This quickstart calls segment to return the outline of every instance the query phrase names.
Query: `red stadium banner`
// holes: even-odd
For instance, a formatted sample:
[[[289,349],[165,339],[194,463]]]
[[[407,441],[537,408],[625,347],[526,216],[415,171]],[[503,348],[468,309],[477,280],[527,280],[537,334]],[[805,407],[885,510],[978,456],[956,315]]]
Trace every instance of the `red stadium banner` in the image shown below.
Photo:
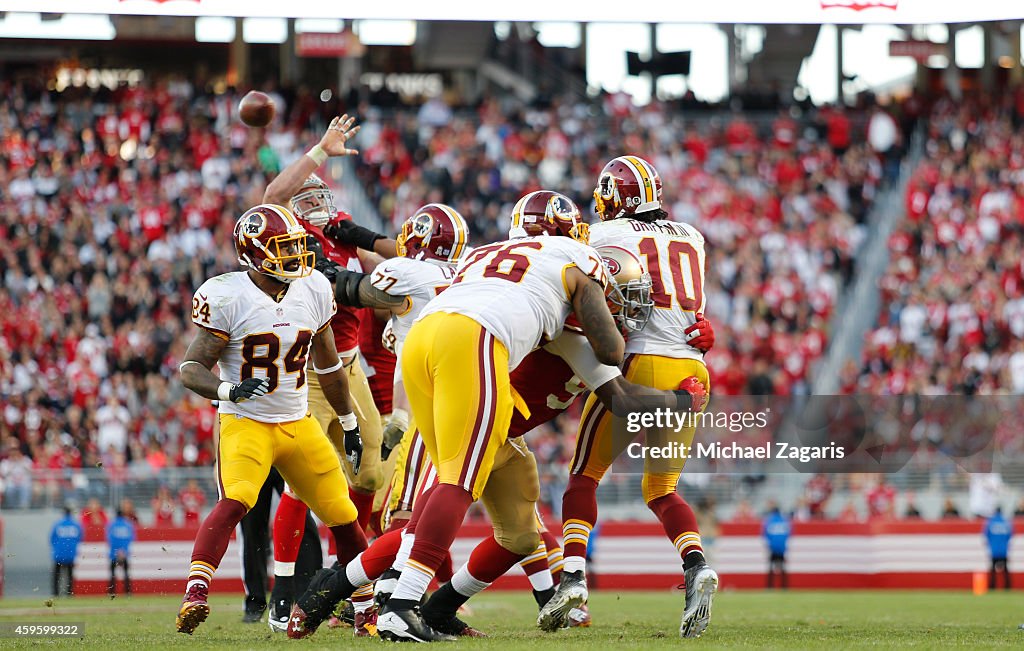
[[[948,54],[948,49],[946,44],[924,41],[911,40],[907,41],[889,41],[889,57],[911,57],[918,61],[925,62],[932,56],[940,55],[944,56]]]
[[[295,38],[295,50],[297,56],[310,58],[321,57],[326,58],[349,57],[359,57],[365,53],[365,48],[353,32],[346,30],[338,33],[298,33]]]
[[[790,589],[954,589],[971,590],[974,574],[988,571],[988,555],[981,533],[982,521],[926,522],[893,521],[865,523],[795,522],[787,555]],[[669,590],[681,582],[680,560],[658,523],[615,522],[603,525],[596,539],[591,581],[602,590]],[[142,530],[132,548],[131,563],[134,592],[176,594],[183,590],[195,529]],[[722,589],[763,589],[768,558],[759,523],[741,524],[723,523],[718,536],[707,546],[708,558],[720,575]],[[109,578],[109,559],[101,531],[88,531],[76,567],[76,593],[103,594]],[[214,580],[215,592],[242,592],[240,552],[234,537]],[[464,525],[451,550],[456,567],[464,562],[475,545],[492,531],[486,523]],[[493,589],[529,589],[529,583],[521,571],[516,569],[495,583]],[[1009,553],[1011,569],[1024,560],[1024,540],[1014,539]],[[1024,581],[1023,572],[1014,574],[1014,581]]]

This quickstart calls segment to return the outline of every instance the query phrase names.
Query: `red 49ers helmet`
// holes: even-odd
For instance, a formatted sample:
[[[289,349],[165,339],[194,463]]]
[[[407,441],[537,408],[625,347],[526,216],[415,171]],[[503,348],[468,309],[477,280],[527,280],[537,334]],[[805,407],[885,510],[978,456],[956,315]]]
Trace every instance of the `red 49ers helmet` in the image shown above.
[[[468,227],[463,217],[453,208],[445,204],[433,203],[420,207],[414,215],[405,221],[396,241],[398,256],[421,260],[431,259],[451,263],[457,263],[465,252],[468,238]]]
[[[510,238],[544,235],[569,237],[585,244],[589,242],[589,225],[583,222],[578,207],[566,196],[556,192],[545,190],[532,192],[520,198],[513,208],[509,233]]]
[[[298,218],[318,227],[322,227],[335,217],[337,211],[334,204],[333,195],[329,187],[319,176],[314,173],[309,176],[290,201],[292,213]]]
[[[644,159],[634,156],[621,156],[612,160],[605,165],[600,174],[597,187],[594,191],[595,210],[602,220],[609,220],[634,215],[662,208],[662,183],[659,175],[652,165]]]
[[[244,266],[283,282],[288,283],[311,274],[313,269],[314,254],[306,249],[306,231],[290,211],[281,205],[261,204],[246,211],[238,220],[234,228],[234,241],[239,262]]]

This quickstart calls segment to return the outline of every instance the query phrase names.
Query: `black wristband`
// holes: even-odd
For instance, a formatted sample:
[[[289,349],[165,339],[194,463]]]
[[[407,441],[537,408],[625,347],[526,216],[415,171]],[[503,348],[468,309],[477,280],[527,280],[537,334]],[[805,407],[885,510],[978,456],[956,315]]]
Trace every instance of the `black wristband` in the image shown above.
[[[684,390],[678,389],[673,391],[677,399],[676,409],[680,412],[688,412],[692,410],[692,395]]]
[[[379,239],[386,237],[367,228],[346,220],[341,222],[329,224],[323,228],[324,234],[331,238],[344,243],[349,243],[366,250],[373,251],[374,243]]]
[[[353,229],[353,241],[356,246],[365,250],[373,251],[375,242],[379,239],[384,239],[385,236],[362,226],[355,225]]]

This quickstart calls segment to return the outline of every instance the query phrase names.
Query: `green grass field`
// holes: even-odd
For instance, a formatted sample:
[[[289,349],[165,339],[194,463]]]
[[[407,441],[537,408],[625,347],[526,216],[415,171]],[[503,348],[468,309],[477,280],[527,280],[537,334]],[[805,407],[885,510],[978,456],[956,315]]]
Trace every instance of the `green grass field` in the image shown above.
[[[1024,632],[1016,629],[1024,619],[1024,600],[1015,594],[996,593],[980,596],[957,592],[723,592],[716,598],[712,623],[700,640],[680,640],[677,635],[682,593],[595,593],[590,597],[594,626],[547,635],[534,628],[536,609],[527,593],[487,593],[473,600],[474,614],[466,619],[492,636],[486,640],[460,640],[461,646],[483,649],[627,648],[632,649],[673,648],[686,644],[703,648],[818,649],[876,648],[1020,647],[1024,642]],[[84,622],[86,635],[81,639],[0,639],[0,648],[57,647],[133,648],[137,650],[170,648],[215,649],[377,647],[379,640],[353,639],[350,629],[322,629],[307,641],[290,641],[280,635],[272,635],[266,624],[242,625],[240,596],[213,596],[211,618],[191,637],[174,632],[174,621],[179,599],[168,597],[107,598],[85,597],[58,601],[50,608],[44,598],[0,600],[0,622],[21,621],[35,623]]]

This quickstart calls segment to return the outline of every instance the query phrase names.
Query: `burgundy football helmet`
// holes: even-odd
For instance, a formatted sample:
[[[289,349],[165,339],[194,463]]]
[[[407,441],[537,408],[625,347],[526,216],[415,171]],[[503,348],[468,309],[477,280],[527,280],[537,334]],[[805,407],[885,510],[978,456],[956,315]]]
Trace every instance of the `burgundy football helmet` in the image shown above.
[[[290,201],[292,213],[298,218],[318,227],[322,227],[335,217],[337,212],[331,190],[321,178],[314,173],[309,176]]]
[[[423,206],[404,222],[396,241],[397,252],[399,256],[420,260],[436,260],[449,263],[457,263],[466,251],[468,238],[468,226],[463,217],[453,208],[445,204],[432,203]]]
[[[308,276],[313,272],[314,254],[306,249],[307,233],[292,213],[286,207],[270,204],[261,204],[246,211],[238,220],[234,228],[234,241],[239,262],[244,266],[286,283]]]
[[[652,165],[644,159],[634,156],[620,156],[607,163],[601,171],[597,187],[594,191],[595,210],[602,220],[609,220],[633,215],[662,208],[662,183],[659,175]]]
[[[589,239],[589,225],[583,222],[578,207],[566,196],[556,192],[545,190],[532,192],[520,198],[513,208],[509,233],[511,239],[522,237],[544,235],[569,237],[587,245]]]

